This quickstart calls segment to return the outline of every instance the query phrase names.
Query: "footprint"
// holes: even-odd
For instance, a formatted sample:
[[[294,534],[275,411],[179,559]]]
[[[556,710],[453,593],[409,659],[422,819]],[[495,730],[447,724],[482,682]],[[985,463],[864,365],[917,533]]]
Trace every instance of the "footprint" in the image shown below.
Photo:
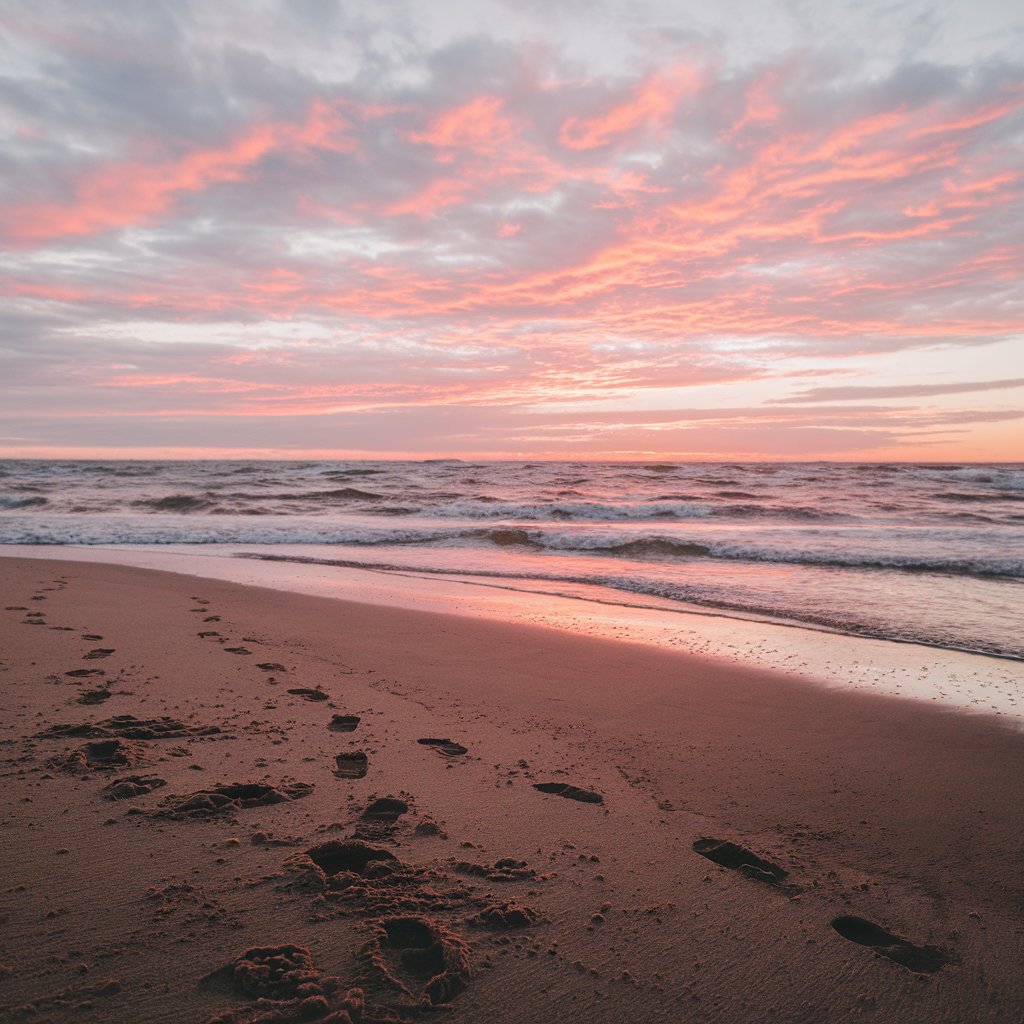
[[[151,792],[156,789],[166,785],[166,780],[153,776],[127,776],[109,783],[102,791],[104,799],[115,801],[134,798]]]
[[[729,869],[738,871],[748,877],[774,885],[779,885],[786,879],[788,872],[776,864],[757,856],[749,850],[732,842],[710,838],[701,838],[693,843],[694,851],[720,865]]]
[[[96,648],[83,655],[83,660],[94,660],[103,659],[115,653],[115,649],[110,649]]]
[[[5,606],[5,610],[10,611],[27,611],[27,606]]]
[[[83,678],[97,676],[103,676],[106,674],[104,670],[98,669],[86,669],[78,669],[66,671],[64,674],[69,677],[76,678]]]
[[[218,638],[222,635],[215,631],[204,631],[196,634],[200,638]]]
[[[221,617],[217,615],[213,615],[205,617],[204,616],[203,623],[217,622],[221,621]]]
[[[108,689],[96,689],[98,690],[83,691],[77,699],[77,703],[85,705],[97,705],[109,699],[112,695]]]
[[[266,672],[286,672],[285,666],[278,663],[268,662],[260,663],[255,667]]]
[[[119,739],[104,739],[87,743],[77,750],[57,759],[57,763],[66,770],[75,772],[108,770],[133,765],[141,761],[145,749],[139,744]]]
[[[600,794],[568,784],[551,782],[553,783],[536,783],[533,788],[543,793],[556,795],[577,801],[587,803],[599,804],[603,803],[603,798]]]
[[[539,921],[539,915],[531,909],[513,901],[501,901],[488,905],[475,916],[475,922],[495,928],[522,928],[529,927]]]
[[[242,1022],[329,1021],[364,1021],[364,996],[362,988],[348,988],[340,978],[326,975],[317,969],[308,949],[294,944],[255,947],[247,950],[234,960],[200,979],[198,987],[248,997],[250,1005],[230,1011],[213,1019]],[[387,1013],[388,1020],[398,1020],[396,1016]],[[385,1019],[374,1014],[373,1020]]]
[[[453,867],[455,871],[461,874],[484,878],[497,882],[510,882],[537,879],[537,871],[528,865],[527,861],[522,861],[511,858],[503,858],[491,865],[481,864],[465,861],[453,860]]]
[[[368,770],[368,759],[366,754],[360,750],[338,754],[336,760],[337,769],[334,773],[337,778],[357,779],[365,777]]]
[[[342,732],[350,732],[355,731],[361,720],[359,716],[334,714],[328,726],[329,731]]]
[[[443,755],[451,757],[463,755],[467,753],[467,748],[446,738],[420,738],[417,742],[422,745],[431,746]]]
[[[427,1007],[447,1003],[465,988],[472,971],[468,947],[458,935],[439,924],[423,917],[390,917],[374,922],[373,936],[363,951],[364,959],[380,973],[386,982]]]
[[[272,1002],[290,1003],[298,1002],[301,993],[302,997],[314,995],[312,1001],[318,1008],[321,1001],[326,1008],[327,1001],[317,982],[321,980],[315,969],[311,954],[306,948],[292,944],[275,946],[256,947],[246,951],[232,963],[200,980],[200,988],[208,988],[222,981],[228,981],[231,987],[249,997]],[[232,1013],[230,1020],[251,1020],[252,1016]]]
[[[190,794],[183,797],[171,798],[162,814],[168,817],[201,817],[212,814],[266,806],[302,798],[312,791],[312,785],[300,783],[275,786],[267,784],[236,784],[220,786]]]
[[[251,651],[243,647],[226,647],[222,649],[226,652],[238,655],[248,655],[252,653]]]
[[[378,822],[390,824],[396,822],[399,817],[408,812],[409,806],[406,801],[390,797],[385,797],[372,800],[364,810],[361,816],[364,821]]]
[[[221,734],[221,729],[217,726],[190,725],[169,717],[153,719],[138,719],[131,715],[121,715],[96,723],[56,724],[38,734],[39,738],[85,738],[117,736],[130,739],[155,740]]]
[[[855,943],[869,947],[878,955],[886,957],[916,973],[935,973],[953,959],[949,954],[934,946],[917,946],[907,940],[886,931],[876,924],[857,916],[839,916],[829,923],[843,937]]]
[[[373,846],[357,840],[338,841],[332,840],[306,850],[305,854],[323,874],[325,881],[339,874],[353,874],[364,876],[379,869],[381,865],[398,866],[400,863],[397,857],[386,849]]]
[[[88,641],[95,642],[102,641],[104,638],[100,635],[90,634],[82,635],[82,639]]]
[[[315,702],[328,701],[329,695],[319,689],[307,688],[292,688],[287,690],[288,693],[299,696],[308,701]]]

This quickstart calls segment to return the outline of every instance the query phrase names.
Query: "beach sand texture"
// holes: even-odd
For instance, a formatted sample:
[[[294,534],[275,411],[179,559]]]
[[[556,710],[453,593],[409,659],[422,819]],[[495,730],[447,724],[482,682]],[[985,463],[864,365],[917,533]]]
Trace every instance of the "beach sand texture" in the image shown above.
[[[8,558],[0,561],[2,824],[0,831],[0,1020],[136,1022],[405,1021],[442,1009],[451,1022],[785,1021],[1019,1022],[1024,1008],[1024,735],[1004,722],[883,696],[819,687],[807,681],[676,652],[528,626],[353,603],[122,566]]]

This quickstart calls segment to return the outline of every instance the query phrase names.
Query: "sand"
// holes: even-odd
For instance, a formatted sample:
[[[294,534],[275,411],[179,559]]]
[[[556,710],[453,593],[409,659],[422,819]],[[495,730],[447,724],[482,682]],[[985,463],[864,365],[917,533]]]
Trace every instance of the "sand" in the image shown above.
[[[0,1019],[42,1021],[403,1021],[442,1010],[451,1022],[783,1021],[1020,1022],[1024,1005],[1024,735],[1005,720],[887,696],[820,686],[806,679],[674,651],[530,626],[335,600],[125,566],[0,558],[0,663],[3,883],[0,904]]]

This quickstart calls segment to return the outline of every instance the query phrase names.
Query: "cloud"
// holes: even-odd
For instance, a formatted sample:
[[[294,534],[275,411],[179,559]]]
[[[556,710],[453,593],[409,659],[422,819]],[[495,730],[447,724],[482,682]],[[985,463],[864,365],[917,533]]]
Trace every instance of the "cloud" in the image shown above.
[[[353,144],[345,138],[346,121],[324,101],[315,99],[304,122],[294,125],[278,123],[256,124],[218,148],[190,151],[178,157],[153,162],[131,161],[107,164],[85,172],[73,186],[73,195],[66,200],[14,205],[0,210],[0,232],[11,245],[38,243],[151,223],[156,216],[169,212],[180,194],[206,191],[216,185],[240,181],[255,172],[260,162],[273,153],[287,152],[300,154],[319,148],[341,152],[350,150]]]
[[[788,399],[781,391],[789,373],[864,372],[864,359],[928,349],[968,350],[1020,336],[1024,71],[1012,48],[968,61],[958,43],[940,60],[950,26],[918,4],[873,8],[871,17],[900,28],[933,58],[868,58],[872,38],[841,53],[813,42],[821,19],[799,6],[789,19],[809,35],[794,46],[763,21],[764,47],[705,5],[640,4],[627,27],[620,4],[558,5],[550,36],[538,35],[548,5],[497,2],[468,12],[453,5],[292,3],[133,5],[86,0],[76,4],[14,5],[1,19],[0,294],[6,389],[24,416],[160,416],[164,444],[197,412],[214,424],[263,415],[279,422],[363,414],[369,432],[399,409],[470,408],[486,440],[489,409],[640,395],[648,389],[781,381],[764,405],[803,405],[824,425],[829,401],[971,395],[968,419],[998,384],[962,386],[963,370],[927,385],[819,387],[810,378]],[[854,27],[867,16],[845,5],[835,17]],[[762,428],[783,428],[778,412]]]
[[[880,398],[912,398],[971,393],[1024,387],[1024,378],[1007,379],[978,382],[927,385],[921,384],[866,386],[817,387],[808,389],[786,398],[771,400],[772,404],[782,404],[844,401]]]

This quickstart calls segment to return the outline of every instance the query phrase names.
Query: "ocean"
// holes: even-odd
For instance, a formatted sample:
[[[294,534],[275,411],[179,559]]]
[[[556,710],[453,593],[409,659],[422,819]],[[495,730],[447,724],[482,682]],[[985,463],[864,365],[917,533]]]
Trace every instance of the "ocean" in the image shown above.
[[[654,598],[680,607],[1024,660],[1024,464],[968,464],[487,462],[434,460],[365,462],[229,461],[0,461],[0,544],[203,547],[208,553],[493,581],[508,589],[544,587],[551,593],[580,584],[612,603],[631,604]]]

